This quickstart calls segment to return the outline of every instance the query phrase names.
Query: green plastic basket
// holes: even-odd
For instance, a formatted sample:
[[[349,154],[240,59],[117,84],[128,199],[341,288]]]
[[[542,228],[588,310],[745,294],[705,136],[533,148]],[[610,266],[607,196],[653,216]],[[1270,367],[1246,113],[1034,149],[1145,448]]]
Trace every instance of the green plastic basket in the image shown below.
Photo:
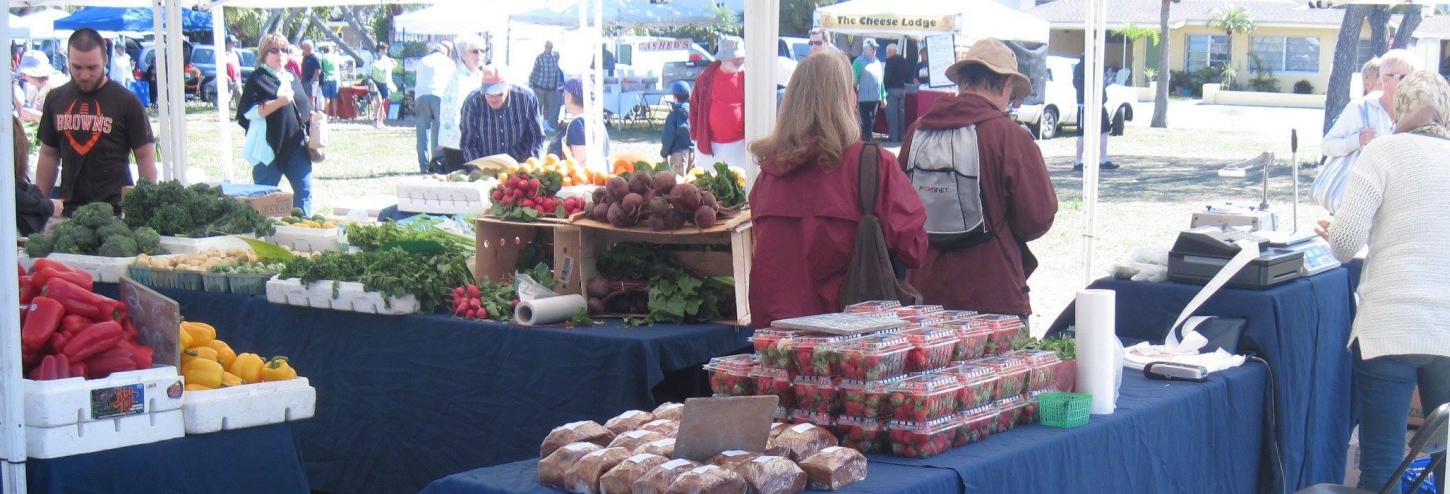
[[[265,274],[232,274],[228,275],[230,290],[232,294],[249,295],[260,295],[266,293],[266,282],[276,275],[273,273],[267,273]]]
[[[173,289],[177,288],[177,272],[169,269],[151,269],[148,278],[147,285],[157,289]]]
[[[228,280],[228,275],[224,273],[205,273],[201,274],[204,291],[214,293],[228,293],[230,290]]]
[[[152,271],[149,267],[141,266],[133,264],[128,267],[129,276],[135,281],[144,285],[152,286],[152,279],[151,275]]]
[[[185,290],[200,291],[204,289],[202,273],[194,271],[176,271],[175,286],[172,288]]]
[[[1091,404],[1091,396],[1086,394],[1066,392],[1047,393],[1038,398],[1040,418],[1043,425],[1052,427],[1068,429],[1084,425],[1088,422]]]

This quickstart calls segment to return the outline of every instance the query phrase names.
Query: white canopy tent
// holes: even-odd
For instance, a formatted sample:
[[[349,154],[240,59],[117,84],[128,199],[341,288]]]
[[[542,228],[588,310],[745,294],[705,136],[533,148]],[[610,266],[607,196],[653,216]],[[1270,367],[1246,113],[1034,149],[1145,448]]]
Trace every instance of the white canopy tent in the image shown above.
[[[19,25],[29,30],[30,38],[38,38],[40,39],[51,38],[63,33],[57,33],[53,26],[55,21],[70,14],[62,9],[43,9],[21,17]]]
[[[31,33],[29,28],[25,26],[21,17],[14,14],[9,14],[7,28],[8,34],[14,39],[27,39],[31,37]]]
[[[874,36],[909,36],[918,37],[941,34],[958,34],[968,39],[958,41],[969,43],[977,39],[986,38],[1042,43],[1048,42],[1050,28],[1046,20],[1006,6],[994,0],[965,0],[905,2],[898,0],[853,0],[817,8],[816,17],[821,27],[834,34]]]

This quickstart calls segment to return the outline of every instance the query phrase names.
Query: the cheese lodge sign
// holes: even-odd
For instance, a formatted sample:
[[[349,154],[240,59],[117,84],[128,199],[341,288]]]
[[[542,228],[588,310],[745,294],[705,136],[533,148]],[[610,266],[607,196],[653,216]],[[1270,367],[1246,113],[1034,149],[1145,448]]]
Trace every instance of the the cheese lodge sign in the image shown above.
[[[823,15],[821,22],[822,27],[828,30],[835,29],[873,29],[952,32],[956,31],[955,16],[901,16],[889,14],[875,14],[873,15]]]

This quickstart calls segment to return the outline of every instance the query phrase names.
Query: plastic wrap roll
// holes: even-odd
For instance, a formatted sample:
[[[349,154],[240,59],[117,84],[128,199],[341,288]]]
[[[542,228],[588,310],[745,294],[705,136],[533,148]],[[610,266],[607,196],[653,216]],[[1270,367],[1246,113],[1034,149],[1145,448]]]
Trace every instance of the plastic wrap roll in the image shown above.
[[[576,294],[536,299],[522,302],[516,307],[514,317],[516,323],[527,326],[554,324],[570,320],[581,310],[587,310],[587,301],[583,296]]]
[[[1111,290],[1082,290],[1077,293],[1076,304],[1077,386],[1079,391],[1092,396],[1091,414],[1111,414],[1115,410],[1118,387],[1121,381],[1123,349],[1116,335],[1115,310],[1115,292]]]

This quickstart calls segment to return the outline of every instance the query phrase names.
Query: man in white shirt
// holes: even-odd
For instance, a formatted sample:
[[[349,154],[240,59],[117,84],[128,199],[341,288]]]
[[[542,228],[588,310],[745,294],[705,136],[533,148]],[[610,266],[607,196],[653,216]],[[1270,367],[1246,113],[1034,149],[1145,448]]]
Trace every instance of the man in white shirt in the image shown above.
[[[438,136],[440,128],[441,98],[455,69],[455,64],[450,57],[452,45],[449,41],[443,41],[433,47],[432,52],[420,61],[417,71],[414,106],[418,157],[420,173],[429,173],[430,152],[437,148]]]

